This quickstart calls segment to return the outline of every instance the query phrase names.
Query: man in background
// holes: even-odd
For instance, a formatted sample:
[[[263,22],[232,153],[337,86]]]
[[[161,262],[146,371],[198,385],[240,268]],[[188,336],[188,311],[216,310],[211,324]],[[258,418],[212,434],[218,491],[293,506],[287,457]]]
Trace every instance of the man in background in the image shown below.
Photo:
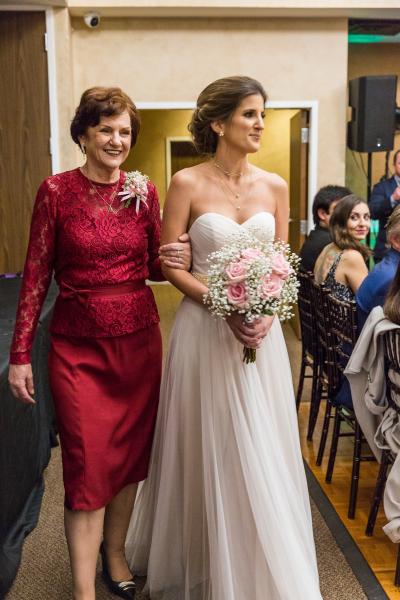
[[[376,306],[383,306],[387,293],[395,275],[400,259],[400,206],[397,206],[393,211],[388,220],[385,233],[387,240],[388,246],[385,245],[385,253],[382,259],[366,277],[356,292],[356,299],[359,329],[361,329],[372,309]]]
[[[393,155],[393,168],[394,172],[393,176],[378,183],[374,186],[369,201],[369,206],[372,219],[379,219],[379,231],[374,252],[374,257],[376,262],[382,259],[387,251],[385,226],[389,217],[400,201],[400,149]]]
[[[342,186],[332,185],[328,185],[321,188],[316,195],[314,199],[312,208],[315,227],[309,234],[300,251],[301,263],[301,268],[307,271],[313,271],[315,263],[319,255],[325,246],[332,242],[329,231],[329,223],[330,217],[337,203],[344,197],[352,193],[348,188]]]

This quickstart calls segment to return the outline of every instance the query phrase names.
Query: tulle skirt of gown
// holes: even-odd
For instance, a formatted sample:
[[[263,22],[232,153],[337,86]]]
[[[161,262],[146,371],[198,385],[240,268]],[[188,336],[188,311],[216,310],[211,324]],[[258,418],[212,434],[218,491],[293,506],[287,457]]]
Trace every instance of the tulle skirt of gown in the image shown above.
[[[290,365],[280,324],[277,318],[257,354],[257,363],[248,365],[242,362],[242,347],[236,340],[225,321],[212,317],[205,308],[185,297],[179,309],[173,329],[161,392],[160,405],[149,475],[139,493],[127,539],[127,557],[135,573],[146,574],[151,600],[321,600],[319,587],[308,494],[300,448]]]

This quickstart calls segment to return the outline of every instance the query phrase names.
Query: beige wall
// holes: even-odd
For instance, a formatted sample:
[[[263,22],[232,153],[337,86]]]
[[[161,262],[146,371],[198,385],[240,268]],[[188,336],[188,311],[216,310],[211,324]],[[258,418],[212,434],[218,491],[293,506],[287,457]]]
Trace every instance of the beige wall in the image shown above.
[[[95,30],[86,29],[81,19],[73,18],[72,23],[72,53],[75,104],[84,88],[97,84],[122,86],[137,102],[161,101],[194,101],[203,87],[216,78],[228,75],[242,73],[256,77],[264,83],[271,100],[290,101],[319,100],[318,171],[317,184],[343,183],[345,171],[345,140],[347,61],[347,19],[256,19],[251,20],[221,19],[137,19],[127,18],[103,19],[100,27]]]
[[[162,205],[166,192],[166,137],[189,136],[187,125],[191,116],[191,110],[141,110],[141,116],[142,120],[141,131],[137,144],[130,154],[124,165],[125,170],[137,169],[147,174],[156,185]],[[297,112],[296,110],[272,109],[267,111],[265,122],[265,132],[260,150],[250,157],[250,161],[260,167],[279,174],[289,183],[290,169],[290,120]]]
[[[398,76],[397,100],[397,104],[400,105],[400,44],[355,44],[349,46],[349,63],[348,70],[349,80],[358,77],[368,75],[384,75],[393,74]],[[366,170],[367,166],[367,154],[361,153],[353,153],[347,149],[346,160],[346,183],[354,192],[366,198],[366,177],[362,169],[361,160]],[[385,152],[373,153],[373,160],[372,179],[373,183],[377,183],[385,171]],[[400,149],[400,135],[396,135],[395,140],[394,150]],[[393,153],[390,157],[390,167],[391,165]]]

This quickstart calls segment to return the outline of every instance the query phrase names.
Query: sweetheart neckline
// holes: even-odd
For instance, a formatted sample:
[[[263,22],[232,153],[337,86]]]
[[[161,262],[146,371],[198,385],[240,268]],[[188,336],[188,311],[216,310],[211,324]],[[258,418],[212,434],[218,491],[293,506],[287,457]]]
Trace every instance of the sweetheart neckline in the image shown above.
[[[250,217],[241,223],[236,222],[234,219],[226,215],[212,211],[208,211],[204,213],[203,213],[196,218],[193,222],[189,228],[187,233],[189,233],[192,228],[199,219],[206,215],[216,215],[230,221],[241,228],[243,226],[256,216],[262,214],[267,214],[274,218],[274,216],[271,212],[267,211],[259,211],[250,216]]]

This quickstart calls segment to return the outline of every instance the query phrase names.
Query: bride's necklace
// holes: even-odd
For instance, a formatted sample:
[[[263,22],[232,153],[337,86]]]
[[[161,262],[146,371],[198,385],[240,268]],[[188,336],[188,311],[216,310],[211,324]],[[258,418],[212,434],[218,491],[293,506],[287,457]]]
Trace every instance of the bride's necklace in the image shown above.
[[[237,172],[232,172],[225,170],[225,168],[219,163],[214,159],[214,161],[213,161],[216,168],[217,168],[221,171],[227,176],[232,176],[239,177],[245,174],[241,171]]]
[[[224,178],[222,174],[219,174],[219,178],[222,185],[228,190],[228,194],[224,194],[226,198],[229,202],[235,209],[237,211],[241,210],[241,205],[245,203],[249,193],[249,190],[247,190],[247,193],[243,198],[241,192],[236,191],[232,190],[231,186],[228,183]],[[236,176],[240,176],[245,173],[232,173],[225,171],[221,168],[215,160],[214,162],[215,166],[221,170],[226,175]],[[235,198],[234,202],[229,196],[233,196]]]

